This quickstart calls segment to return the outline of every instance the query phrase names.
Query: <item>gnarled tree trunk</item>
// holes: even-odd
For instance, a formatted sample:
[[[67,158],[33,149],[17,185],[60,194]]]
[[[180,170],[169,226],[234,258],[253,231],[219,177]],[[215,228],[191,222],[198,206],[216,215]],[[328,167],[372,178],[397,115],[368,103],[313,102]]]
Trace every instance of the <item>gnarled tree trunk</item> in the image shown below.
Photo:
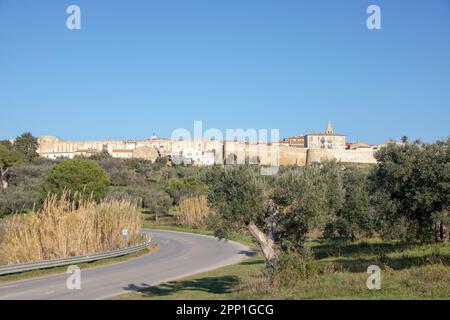
[[[266,222],[267,220],[267,235],[262,231],[252,222],[247,225],[247,228],[252,236],[257,240],[261,248],[267,264],[272,267],[275,265],[277,258],[277,253],[275,245],[275,234],[277,214],[278,212],[276,205],[273,200],[270,200],[268,206]]]
[[[440,221],[438,221],[435,225],[435,242],[445,242],[447,239],[448,241],[448,230],[444,224],[442,220]]]
[[[6,180],[6,176],[9,170],[9,168],[5,169],[0,169],[0,190],[5,189],[8,187],[8,184]]]
[[[273,240],[263,232],[252,222],[247,225],[247,228],[252,236],[257,240],[261,248],[267,264],[270,266],[274,266],[277,256],[276,257],[276,252],[274,246],[275,245]]]

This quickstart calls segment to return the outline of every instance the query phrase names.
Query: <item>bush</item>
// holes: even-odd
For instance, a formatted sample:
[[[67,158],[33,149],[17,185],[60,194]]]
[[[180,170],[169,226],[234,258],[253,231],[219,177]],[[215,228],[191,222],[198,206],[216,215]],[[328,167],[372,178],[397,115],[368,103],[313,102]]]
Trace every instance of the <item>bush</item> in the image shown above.
[[[110,182],[107,174],[94,160],[80,159],[73,159],[71,160],[66,160],[56,165],[49,174],[42,186],[42,194],[44,198],[50,193],[51,194],[62,195],[68,189],[72,195],[70,199],[74,200],[73,196],[76,192],[83,194],[84,200],[92,197],[93,201],[98,201],[102,199],[106,196]]]
[[[273,268],[267,268],[260,270],[240,284],[239,290],[244,296],[248,296],[253,299],[256,295],[259,299],[263,299],[266,295],[276,296],[287,290],[292,290],[296,291],[301,287],[305,280],[312,279],[326,272],[326,266],[321,266],[314,258],[312,251],[310,249],[299,252],[288,251],[280,254],[278,264]]]
[[[282,253],[279,257],[276,267],[271,275],[273,286],[279,288],[290,288],[294,287],[302,281],[320,275],[321,269],[317,261],[315,260],[313,252],[308,247],[298,252],[293,252],[291,251]]]
[[[1,259],[10,263],[19,263],[75,256],[121,248],[136,244],[143,240],[140,233],[141,223],[141,213],[131,201],[110,201],[104,202],[83,201],[80,194],[75,201],[69,200],[68,193],[63,193],[59,198],[55,195],[48,196],[41,210],[33,211],[26,215],[14,215],[5,231],[4,239],[0,249]],[[127,229],[129,234],[128,239],[122,236],[122,229]]]
[[[175,209],[175,214],[177,221],[181,224],[195,229],[204,227],[207,219],[210,213],[210,209],[208,206],[207,196],[203,195],[198,196],[183,198],[180,202],[179,206]]]

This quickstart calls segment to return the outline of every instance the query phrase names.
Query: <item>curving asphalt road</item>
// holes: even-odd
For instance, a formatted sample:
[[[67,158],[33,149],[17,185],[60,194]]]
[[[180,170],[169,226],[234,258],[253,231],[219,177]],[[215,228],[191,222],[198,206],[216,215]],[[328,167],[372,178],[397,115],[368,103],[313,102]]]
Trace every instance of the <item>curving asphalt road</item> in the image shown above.
[[[153,230],[143,231],[151,234],[158,247],[156,252],[133,259],[124,262],[87,269],[81,271],[81,290],[67,290],[66,281],[70,275],[66,273],[0,284],[0,300],[16,300],[20,299],[29,300],[81,300],[102,299],[128,292],[138,290],[165,282],[170,281],[239,262],[251,253],[248,247],[229,241],[222,241],[212,237],[171,231]]]

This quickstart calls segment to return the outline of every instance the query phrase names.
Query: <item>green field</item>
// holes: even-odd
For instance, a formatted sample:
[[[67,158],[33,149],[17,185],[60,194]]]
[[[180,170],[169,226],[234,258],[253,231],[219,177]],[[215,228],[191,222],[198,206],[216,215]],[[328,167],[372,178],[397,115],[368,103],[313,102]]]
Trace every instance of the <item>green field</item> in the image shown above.
[[[246,260],[239,264],[204,273],[181,280],[167,283],[136,293],[132,293],[119,296],[114,299],[175,299],[179,300],[200,299],[450,299],[450,244],[405,246],[399,243],[375,242],[363,242],[348,244],[343,243],[339,244],[327,242],[312,241],[308,243],[315,249],[317,262],[323,267],[320,274],[290,286],[276,289],[267,284],[261,274],[264,269],[264,262],[260,255]],[[374,291],[367,289],[366,285],[367,277],[366,271],[368,266],[373,264],[378,265],[382,268],[382,289]]]

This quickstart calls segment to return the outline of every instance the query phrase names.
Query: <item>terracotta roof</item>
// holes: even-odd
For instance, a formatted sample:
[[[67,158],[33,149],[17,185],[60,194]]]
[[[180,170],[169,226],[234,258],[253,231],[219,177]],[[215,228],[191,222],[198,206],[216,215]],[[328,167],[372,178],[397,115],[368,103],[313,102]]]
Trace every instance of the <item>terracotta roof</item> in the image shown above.
[[[305,135],[298,135],[300,136],[295,136],[284,138],[283,141],[291,140],[295,139],[300,140],[305,138]]]
[[[311,134],[307,134],[307,136],[313,136],[311,135],[318,136],[347,136],[344,134],[338,134],[332,133],[334,134],[318,133],[309,133]]]

